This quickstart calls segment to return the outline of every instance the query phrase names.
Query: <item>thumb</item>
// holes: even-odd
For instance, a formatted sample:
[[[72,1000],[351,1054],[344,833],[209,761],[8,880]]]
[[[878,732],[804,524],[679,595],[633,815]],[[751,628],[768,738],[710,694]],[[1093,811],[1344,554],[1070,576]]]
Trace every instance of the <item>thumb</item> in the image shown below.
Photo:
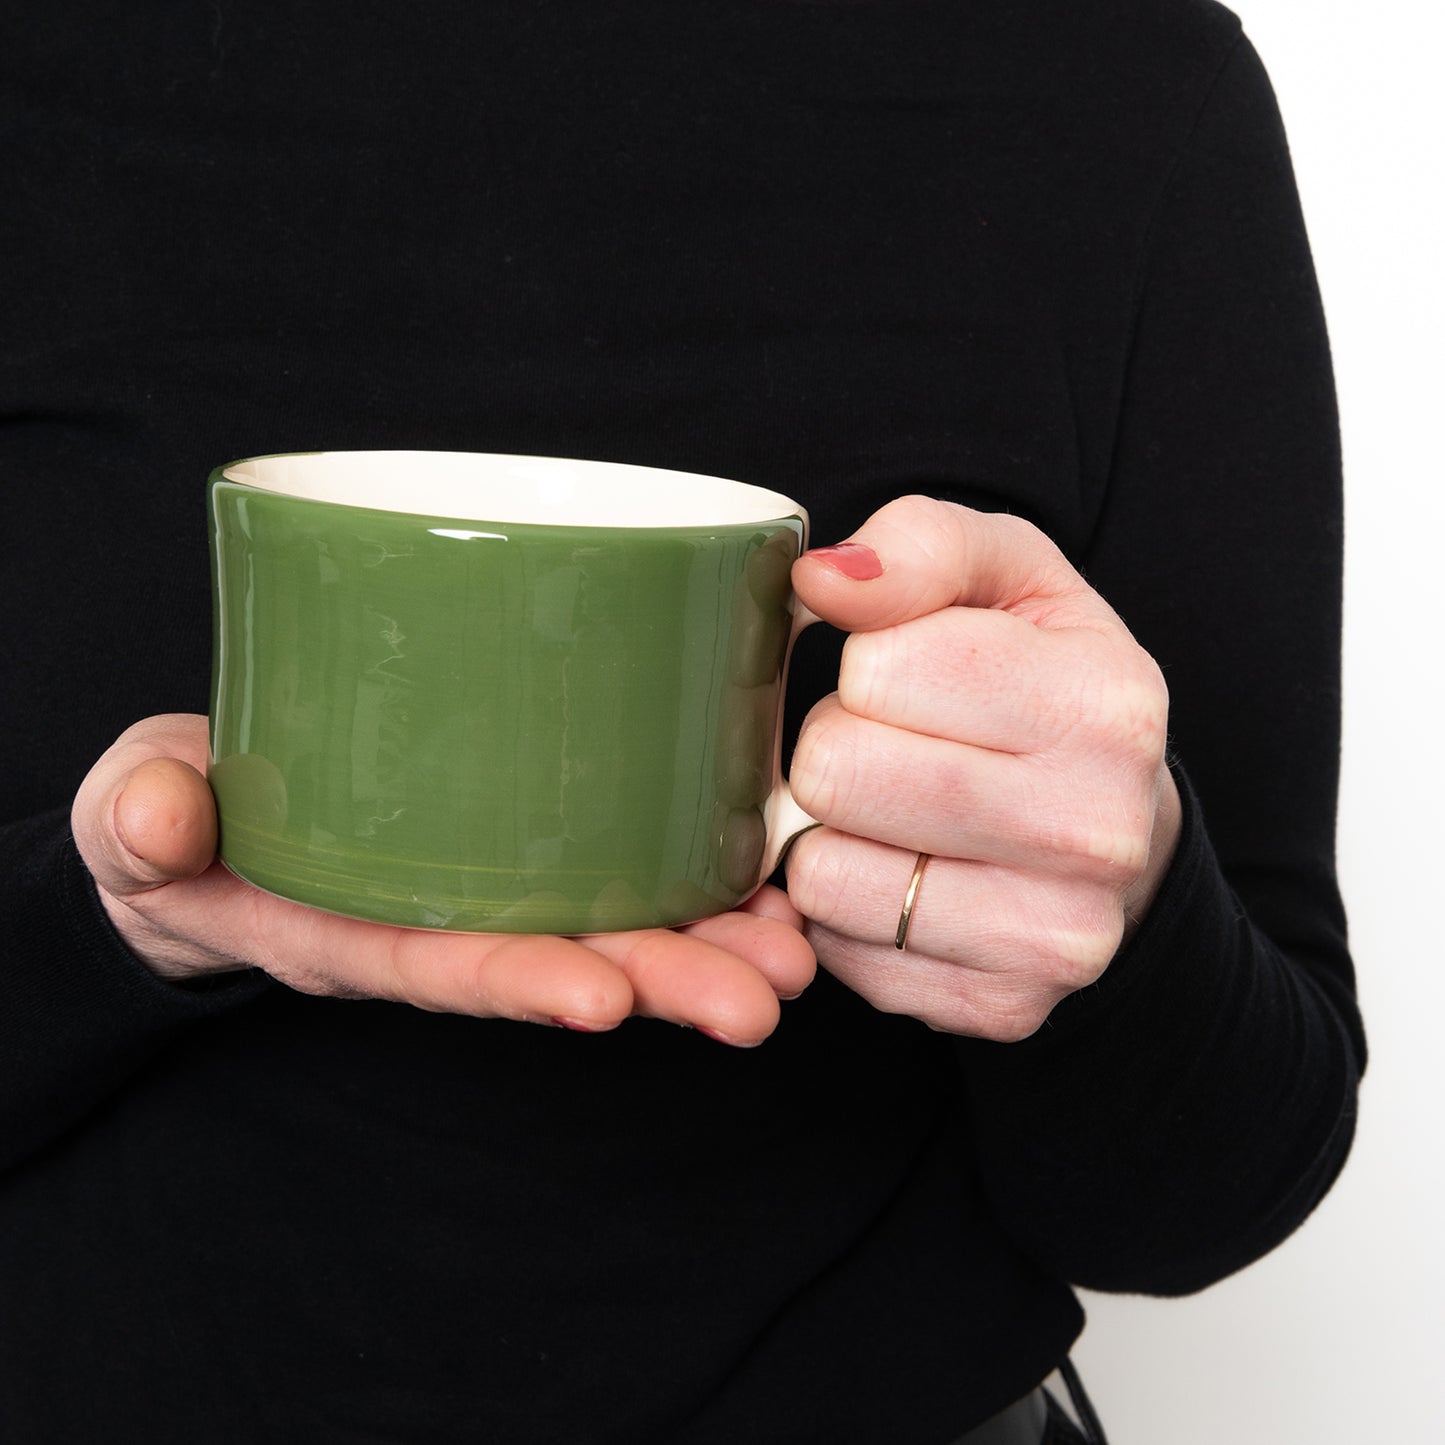
[[[199,757],[204,758],[204,718],[151,718],[131,729],[96,763],[78,792],[72,812],[72,831],[82,857],[100,887],[122,899],[203,872],[214,861],[218,831],[212,793],[197,763],[196,722],[201,725]]]
[[[849,632],[880,630],[953,606],[1008,610],[1043,626],[1060,627],[1100,622],[1113,615],[1045,534],[1019,517],[977,511],[924,496],[907,496],[877,510],[847,542],[808,551],[794,564],[793,583],[801,603],[821,618]]]

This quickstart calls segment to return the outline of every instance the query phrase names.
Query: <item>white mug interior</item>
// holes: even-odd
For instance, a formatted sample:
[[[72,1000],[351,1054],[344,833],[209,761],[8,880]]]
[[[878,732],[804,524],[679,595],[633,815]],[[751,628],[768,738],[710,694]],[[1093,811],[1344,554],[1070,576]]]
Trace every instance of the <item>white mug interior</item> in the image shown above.
[[[527,525],[646,528],[733,526],[807,515],[802,507],[782,494],[752,485],[710,476],[623,463],[484,453],[413,451],[330,451],[262,456],[232,463],[218,469],[227,480],[285,496],[364,508],[460,520],[482,520]]]

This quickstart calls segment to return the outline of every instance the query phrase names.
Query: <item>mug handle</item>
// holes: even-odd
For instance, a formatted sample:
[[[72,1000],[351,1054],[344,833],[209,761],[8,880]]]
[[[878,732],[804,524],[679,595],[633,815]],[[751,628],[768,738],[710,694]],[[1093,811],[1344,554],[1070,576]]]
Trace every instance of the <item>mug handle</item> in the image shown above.
[[[792,845],[802,834],[822,824],[807,813],[795,802],[788,780],[781,773],[781,737],[774,767],[775,778],[772,793],[764,807],[766,841],[759,883],[766,881],[778,868]],[[795,642],[804,629],[822,619],[801,603],[795,603],[791,632],[785,657],[784,677]]]

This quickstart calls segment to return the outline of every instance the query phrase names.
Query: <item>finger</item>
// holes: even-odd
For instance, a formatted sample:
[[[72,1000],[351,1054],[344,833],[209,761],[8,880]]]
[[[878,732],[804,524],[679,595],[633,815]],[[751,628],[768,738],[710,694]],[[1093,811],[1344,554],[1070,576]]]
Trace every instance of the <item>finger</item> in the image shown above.
[[[575,940],[533,935],[471,935],[399,928],[328,914],[260,891],[215,864],[199,877],[128,900],[150,927],[150,952],[174,967],[204,960],[256,967],[298,991],[325,996],[376,998],[412,1004],[431,1011],[560,1023],[594,1032],[614,1027],[633,1012],[633,991],[617,967]]]
[[[943,857],[927,858],[909,912],[906,952],[990,973],[1028,969],[1047,974],[1053,985],[1068,991],[1098,979],[1117,950],[1123,934],[1124,914],[1118,895],[1089,886],[1061,887],[1055,879],[1031,877],[1015,870]],[[918,861],[918,854],[820,829],[801,842],[789,862],[789,889],[811,920],[833,934],[870,946],[895,948],[903,907]]]
[[[790,783],[797,803],[811,815],[838,831],[933,854],[1118,879],[1127,887],[1147,859],[1157,765],[1141,759],[1087,752],[1067,765],[910,733],[848,713],[835,695],[817,704],[804,723],[791,765]]]
[[[738,906],[736,911],[774,918],[786,923],[795,930],[800,930],[803,924],[803,917],[784,890],[769,884],[765,884]]]
[[[1028,971],[986,972],[850,938],[812,924],[808,931],[825,969],[881,1012],[911,1016],[939,1031],[1005,1042],[1023,1040],[1038,1030],[1068,989],[1053,986]]]
[[[137,889],[196,875],[210,865],[216,854],[217,822],[213,797],[204,777],[189,764],[174,758],[155,758],[139,764],[126,778],[112,808],[114,838],[126,850],[125,866],[130,869]]]
[[[800,806],[834,830],[887,843],[906,850],[1032,868],[1120,878],[1125,887],[1147,857],[1149,780],[1120,765],[1117,779],[1098,757],[1086,757],[1093,785],[1088,789],[1039,760],[910,733],[849,714],[833,696],[815,706],[802,729],[791,767],[791,787]]]
[[[740,1047],[752,1047],[762,1042],[776,1027],[780,1017],[779,997],[764,974],[728,949],[695,934],[664,930],[648,930],[588,937],[587,945],[618,966],[631,984],[637,1013],[695,1027],[720,1041]]]
[[[1134,685],[1123,672],[1116,650],[1107,649],[1095,633],[1045,631],[1009,613],[975,608],[949,607],[893,627],[850,635],[844,647],[837,694],[850,713],[910,731],[1016,753],[1042,751],[1073,734],[1082,718],[1109,717],[1125,707],[1125,691]]]
[[[369,985],[382,997],[391,997],[437,1011],[558,1024],[583,1032],[609,1031],[637,1010],[633,991],[623,972],[579,940],[543,935],[461,935],[397,929],[398,939],[388,953],[368,952],[366,961],[376,966]]]
[[[173,715],[148,719],[126,731],[96,763],[79,789],[72,811],[72,828],[79,850],[99,884],[117,897],[129,896],[202,871],[214,858],[216,838],[215,805],[203,775],[206,754],[204,717]]]
[[[899,498],[880,509],[844,545],[811,550],[794,565],[793,580],[801,601],[822,618],[850,632],[877,630],[954,605],[1010,610],[1043,627],[1119,625],[1116,617],[1044,534],[1021,518],[983,513],[923,496]]]
[[[816,971],[816,959],[802,932],[803,917],[781,890],[767,886],[739,909],[692,925],[681,931],[725,949],[756,969],[782,1000],[796,998],[811,983]]]

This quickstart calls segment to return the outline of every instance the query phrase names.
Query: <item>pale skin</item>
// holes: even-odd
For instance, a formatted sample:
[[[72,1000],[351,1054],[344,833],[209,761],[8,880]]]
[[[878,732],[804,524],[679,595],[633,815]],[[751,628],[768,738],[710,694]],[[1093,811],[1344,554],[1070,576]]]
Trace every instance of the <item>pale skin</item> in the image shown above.
[[[765,886],[739,910],[686,928],[575,938],[428,933],[342,919],[274,898],[241,882],[215,861],[216,819],[206,779],[206,720],[189,714],[151,717],[128,729],[91,769],[74,802],[73,833],[112,922],[130,949],[158,976],[175,980],[254,967],[307,994],[405,1001],[425,1009],[604,1031],[635,1014],[691,1025],[727,1044],[756,1045],[775,1029],[783,1001],[807,988],[817,961],[880,1010],[915,1016],[937,1030],[1008,1041],[1034,1033],[1060,998],[1097,980],[1156,895],[1179,837],[1180,802],[1164,760],[1169,699],[1159,670],[1111,610],[1035,527],[915,496],[886,505],[845,546],[809,552],[793,570],[800,601],[849,635],[837,692],[812,710],[796,750],[791,779],[798,801],[825,825],[800,837],[787,859],[788,894]],[[900,906],[920,850],[933,855],[920,887],[906,953],[892,946]]]

